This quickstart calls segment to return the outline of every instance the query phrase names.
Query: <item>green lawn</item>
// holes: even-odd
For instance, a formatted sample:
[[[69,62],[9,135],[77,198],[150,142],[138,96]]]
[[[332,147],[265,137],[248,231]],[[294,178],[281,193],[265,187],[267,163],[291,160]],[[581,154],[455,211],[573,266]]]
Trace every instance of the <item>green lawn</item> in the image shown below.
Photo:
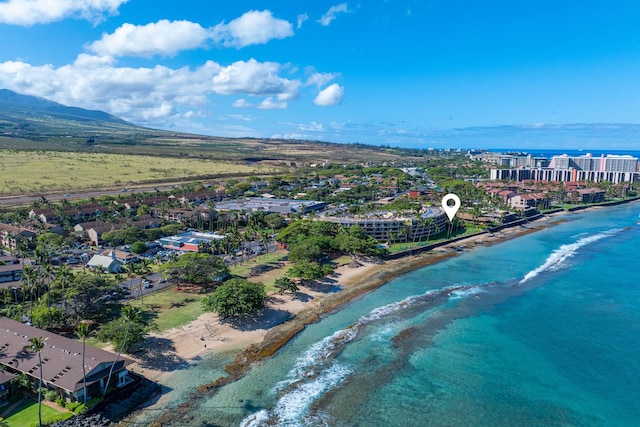
[[[203,312],[201,308],[201,301],[205,295],[178,291],[172,286],[167,288],[144,296],[144,301],[140,298],[130,301],[131,305],[139,307],[149,314],[151,319],[158,327],[161,332],[174,328],[182,326],[196,319]]]
[[[462,230],[457,230],[448,236],[446,232],[441,233],[435,236],[428,241],[415,242],[406,242],[396,243],[390,246],[389,251],[393,253],[417,247],[425,246],[456,238],[475,234],[484,230],[484,228],[476,226],[469,226]]]
[[[286,269],[278,268],[278,265],[284,258],[287,252],[279,251],[261,255],[248,261],[244,261],[241,265],[238,261],[235,265],[230,265],[230,274],[233,276],[238,276],[251,280],[250,274],[250,270],[254,267],[261,265],[267,265],[273,267],[273,269],[263,274],[261,281],[265,286],[267,292],[274,290],[274,280],[285,275]]]
[[[37,401],[29,399],[24,399],[20,404],[3,419],[10,427],[27,427],[35,425],[36,427],[38,424],[38,406]],[[43,404],[41,408],[42,416],[43,421],[52,416],[53,416],[61,413]]]

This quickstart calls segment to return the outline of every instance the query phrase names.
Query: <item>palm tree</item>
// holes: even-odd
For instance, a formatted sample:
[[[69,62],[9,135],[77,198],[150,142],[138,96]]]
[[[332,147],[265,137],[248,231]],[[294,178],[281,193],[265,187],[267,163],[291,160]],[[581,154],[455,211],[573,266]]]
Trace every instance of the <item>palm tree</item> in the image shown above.
[[[89,334],[90,325],[85,322],[80,322],[77,327],[76,333],[78,337],[82,339],[83,348],[82,351],[82,358],[83,380],[83,402],[86,406],[87,400],[86,374],[85,359],[86,339]]]
[[[45,339],[41,337],[35,337],[29,339],[29,344],[24,347],[23,350],[33,352],[38,354],[39,366],[39,376],[38,399],[38,412],[39,426],[42,426],[42,418],[41,411],[42,395],[43,373],[43,369],[41,352],[45,347]]]
[[[115,359],[111,366],[105,387],[103,392],[103,396],[107,393],[108,387],[111,377],[114,368],[117,362],[120,357],[126,346],[131,325],[134,323],[145,323],[144,318],[143,320],[142,312],[139,308],[128,305],[122,307],[121,317],[121,321],[126,324],[125,335],[123,342]]]
[[[70,268],[64,265],[57,268],[55,275],[56,277],[56,281],[60,284],[62,292],[62,309],[66,314],[66,286],[70,284],[72,280],[74,275]]]
[[[23,267],[23,274],[21,280],[21,288],[23,288],[23,301],[24,299],[24,294],[27,293],[29,294],[31,303],[31,308],[33,308],[33,304],[34,294],[37,289],[37,272],[32,266],[28,265]]]

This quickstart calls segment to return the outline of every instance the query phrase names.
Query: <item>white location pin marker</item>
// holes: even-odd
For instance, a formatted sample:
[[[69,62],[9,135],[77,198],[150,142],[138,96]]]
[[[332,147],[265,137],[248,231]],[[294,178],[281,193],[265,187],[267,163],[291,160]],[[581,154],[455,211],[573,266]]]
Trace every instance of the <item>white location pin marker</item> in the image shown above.
[[[448,217],[451,222],[459,209],[461,204],[459,197],[456,194],[450,193],[443,197],[442,202],[442,207]],[[451,199],[454,203],[451,207],[448,203]]]

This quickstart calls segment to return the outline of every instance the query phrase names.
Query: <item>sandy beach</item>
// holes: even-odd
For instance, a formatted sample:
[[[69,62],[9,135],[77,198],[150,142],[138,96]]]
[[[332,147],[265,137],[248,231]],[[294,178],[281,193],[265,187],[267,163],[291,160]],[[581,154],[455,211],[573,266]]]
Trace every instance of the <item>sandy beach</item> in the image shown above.
[[[190,324],[158,334],[151,334],[136,358],[136,362],[131,369],[158,383],[166,385],[171,373],[208,352],[219,352],[242,349],[234,364],[227,369],[235,377],[243,372],[252,361],[271,355],[305,326],[317,320],[320,315],[336,309],[347,302],[380,286],[400,274],[459,255],[460,250],[468,250],[479,245],[490,245],[553,225],[553,218],[563,213],[550,215],[538,221],[502,230],[498,232],[478,234],[431,250],[417,255],[412,255],[395,260],[381,261],[360,261],[360,267],[347,265],[339,267],[332,275],[323,280],[300,286],[299,291],[294,294],[271,293],[268,298],[266,308],[254,318],[238,320],[221,320],[216,314],[206,313]]]

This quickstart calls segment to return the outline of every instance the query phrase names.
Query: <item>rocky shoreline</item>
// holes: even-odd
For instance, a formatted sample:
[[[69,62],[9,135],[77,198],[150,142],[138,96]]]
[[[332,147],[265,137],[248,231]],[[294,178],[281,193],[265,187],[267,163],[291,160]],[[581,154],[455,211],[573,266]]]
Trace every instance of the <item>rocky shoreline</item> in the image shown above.
[[[236,381],[244,376],[255,362],[268,358],[295,336],[308,325],[316,322],[324,315],[339,309],[355,299],[378,288],[394,278],[419,268],[434,264],[459,255],[459,249],[468,250],[476,247],[496,244],[552,226],[563,221],[559,218],[550,220],[559,213],[540,218],[535,222],[504,229],[494,233],[481,233],[447,242],[426,252],[407,255],[401,258],[377,263],[368,267],[351,283],[338,292],[326,296],[315,306],[297,313],[288,320],[271,328],[266,334],[261,342],[250,345],[237,354],[233,362],[225,367],[228,376],[219,378],[211,383],[200,386],[187,400],[176,407],[164,412],[150,425],[154,427],[183,422],[190,412],[196,410],[200,401],[213,395],[220,388]]]

